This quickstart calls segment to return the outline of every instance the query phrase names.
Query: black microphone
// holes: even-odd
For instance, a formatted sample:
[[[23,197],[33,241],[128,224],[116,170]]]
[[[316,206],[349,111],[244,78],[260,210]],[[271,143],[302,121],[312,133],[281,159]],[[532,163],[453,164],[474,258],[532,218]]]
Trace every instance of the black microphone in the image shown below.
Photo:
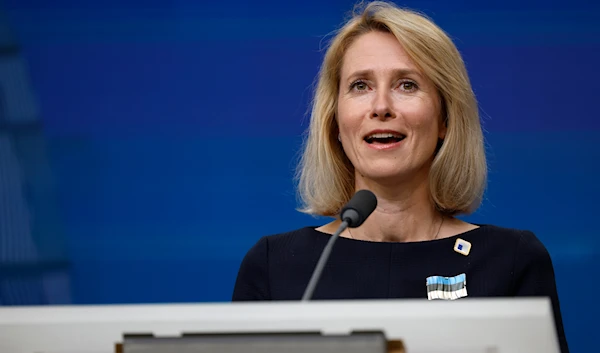
[[[359,190],[346,205],[342,208],[341,217],[342,222],[336,231],[329,240],[321,255],[302,298],[302,302],[310,300],[312,296],[332,249],[334,243],[342,232],[348,227],[353,228],[360,226],[375,209],[377,205],[377,198],[370,190]]]

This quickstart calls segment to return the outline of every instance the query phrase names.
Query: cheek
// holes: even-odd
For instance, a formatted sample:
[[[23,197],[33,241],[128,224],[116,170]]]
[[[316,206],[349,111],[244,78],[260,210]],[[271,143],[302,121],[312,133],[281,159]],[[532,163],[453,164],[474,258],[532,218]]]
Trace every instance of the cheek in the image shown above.
[[[403,107],[405,119],[407,123],[415,132],[424,133],[438,134],[440,114],[437,105],[432,101],[428,99],[418,99],[411,105],[406,105]]]
[[[361,113],[360,106],[351,101],[347,100],[348,101],[340,101],[338,105],[336,117],[339,128],[341,134],[352,133],[359,128],[362,121],[362,117]]]

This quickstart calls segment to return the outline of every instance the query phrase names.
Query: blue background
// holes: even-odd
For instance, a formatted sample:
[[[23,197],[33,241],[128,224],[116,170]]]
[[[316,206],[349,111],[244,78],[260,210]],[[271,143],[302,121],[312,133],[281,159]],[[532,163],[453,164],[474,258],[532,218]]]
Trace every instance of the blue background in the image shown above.
[[[307,106],[323,52],[323,38],[342,23],[353,1],[250,1],[132,0],[79,1],[3,0],[2,8],[23,59],[39,110],[50,173],[37,183],[51,184],[51,202],[30,202],[31,210],[54,209],[53,217],[33,219],[35,230],[51,224],[54,230],[34,237],[41,263],[45,256],[61,263],[69,284],[63,288],[67,304],[229,301],[240,260],[260,236],[327,222],[298,213],[292,177],[303,131],[307,126]],[[573,352],[591,351],[595,342],[591,331],[600,316],[596,296],[600,289],[596,276],[599,270],[598,205],[600,190],[596,178],[600,121],[597,96],[600,79],[600,5],[591,1],[508,1],[406,1],[398,4],[425,12],[451,35],[465,59],[482,112],[490,167],[489,186],[482,207],[466,220],[532,230],[545,243],[554,261],[567,335]]]

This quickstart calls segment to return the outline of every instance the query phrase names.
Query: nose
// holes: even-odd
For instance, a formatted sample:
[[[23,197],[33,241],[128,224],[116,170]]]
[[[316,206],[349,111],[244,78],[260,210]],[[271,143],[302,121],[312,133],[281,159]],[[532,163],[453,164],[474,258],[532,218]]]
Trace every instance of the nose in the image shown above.
[[[374,96],[373,106],[372,108],[371,117],[383,120],[392,119],[396,117],[396,116],[392,108],[390,93],[383,90],[381,90]]]

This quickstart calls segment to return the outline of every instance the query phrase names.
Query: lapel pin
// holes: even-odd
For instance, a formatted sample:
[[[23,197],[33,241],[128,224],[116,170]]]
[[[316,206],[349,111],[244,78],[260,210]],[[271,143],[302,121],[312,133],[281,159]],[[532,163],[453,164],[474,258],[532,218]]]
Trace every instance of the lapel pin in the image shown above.
[[[470,252],[471,248],[471,243],[460,238],[458,238],[455,243],[454,247],[454,251],[461,254],[465,256],[468,256]]]
[[[433,276],[427,277],[426,281],[426,285],[428,297],[428,300],[440,299],[447,300],[455,300],[460,298],[467,297],[466,280],[466,273],[461,274],[453,277]]]

